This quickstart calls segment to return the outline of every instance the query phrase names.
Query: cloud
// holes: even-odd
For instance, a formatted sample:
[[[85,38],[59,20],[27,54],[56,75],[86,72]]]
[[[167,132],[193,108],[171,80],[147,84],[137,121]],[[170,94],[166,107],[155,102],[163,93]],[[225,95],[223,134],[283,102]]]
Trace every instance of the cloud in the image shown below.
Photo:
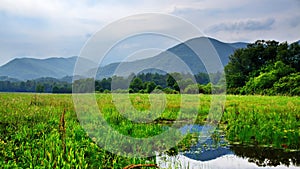
[[[293,16],[293,17],[289,19],[289,25],[292,27],[296,27],[300,25],[300,15],[296,16]],[[300,2],[299,3],[300,5]]]
[[[212,26],[207,29],[206,28],[206,32],[211,32],[209,33],[224,31],[228,32],[243,31],[254,31],[267,30],[271,29],[272,25],[275,23],[275,19],[271,18],[263,20],[255,19],[257,20],[254,20],[239,21],[233,22],[228,22],[222,23],[215,25]]]
[[[80,44],[84,44],[86,40],[99,30],[112,22],[127,16],[135,14],[156,12],[175,15],[183,18],[189,21],[199,28],[200,31],[204,31],[207,35],[223,41],[241,41],[249,39],[276,38],[282,41],[300,39],[299,34],[300,25],[298,12],[300,4],[300,0],[291,0],[287,2],[286,0],[247,0],[243,1],[231,0],[184,0],[130,0],[126,1],[116,0],[111,1],[105,0],[85,0],[79,1],[63,0],[49,0],[45,1],[35,0],[1,0],[0,5],[0,19],[1,23],[0,32],[0,65],[7,61],[8,59],[24,55],[28,56],[43,57],[54,55],[67,56],[78,54],[81,48]],[[160,25],[145,25],[150,27],[154,27],[159,30],[166,29],[173,29],[184,30],[184,28],[173,28],[174,24],[162,20]],[[127,31],[126,28],[120,28],[118,32]]]

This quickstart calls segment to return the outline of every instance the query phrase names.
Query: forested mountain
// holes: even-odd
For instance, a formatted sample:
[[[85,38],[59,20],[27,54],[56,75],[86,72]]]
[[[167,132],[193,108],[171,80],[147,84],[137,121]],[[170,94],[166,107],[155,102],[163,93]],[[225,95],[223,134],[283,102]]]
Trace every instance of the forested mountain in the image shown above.
[[[198,57],[211,57],[214,53],[206,50],[212,45],[215,49],[220,58],[220,60],[225,67],[229,60],[229,56],[233,54],[235,50],[242,47],[244,48],[248,43],[233,43],[229,44],[221,42],[215,39],[202,37],[189,40],[184,43],[179,44],[153,57],[148,58],[135,61],[131,62],[119,63],[114,63],[100,68],[97,73],[97,79],[101,79],[105,77],[111,77],[116,69],[120,69],[114,74],[121,76],[127,76],[136,70],[139,70],[155,68],[163,68],[164,70],[168,70],[168,72],[182,72],[187,73],[186,68],[182,66],[182,60],[194,75],[200,72],[207,72],[202,62]],[[195,49],[205,56],[198,56],[191,48]],[[214,68],[215,72],[222,69],[219,67]],[[174,59],[174,57],[178,57],[180,59]]]
[[[23,58],[19,58],[15,59],[0,67],[0,76],[8,76],[6,77],[22,80],[28,80],[40,78],[45,77],[50,77],[59,79],[64,77],[67,76],[72,76],[73,74],[74,68],[77,58],[78,57],[71,57],[69,58],[51,58],[45,59]],[[84,59],[83,63],[91,67],[96,67],[96,64],[91,61]]]
[[[11,78],[7,76],[0,76],[0,81],[6,81],[15,82],[19,82],[20,80],[13,78]]]
[[[187,70],[181,66],[176,66],[180,64],[178,60],[174,60],[174,55],[178,56],[183,61],[184,61],[194,74],[201,72],[205,72],[205,68],[199,58],[188,46],[191,46],[201,51],[205,51],[210,43],[213,45],[220,56],[221,62],[225,65],[228,63],[229,57],[236,49],[245,47],[248,43],[224,43],[212,38],[199,37],[199,38],[191,39],[184,43],[179,44],[155,56],[149,56],[149,58],[130,62],[122,63],[121,69],[125,71],[117,75],[128,75],[135,70],[140,69],[160,67],[168,70],[171,72],[184,72]],[[66,76],[73,76],[73,72],[77,57],[72,57],[68,58],[52,58],[44,59],[22,58],[15,59],[0,67],[0,76],[5,76],[9,78],[23,80],[30,80],[44,77],[48,77],[60,79]],[[101,79],[105,77],[111,77],[120,63],[114,63],[98,68],[97,79]],[[91,72],[95,72],[97,65],[89,60],[83,60],[83,64],[91,68],[88,75],[93,76]]]
[[[237,42],[235,43],[229,43],[229,45],[237,49],[242,48],[246,48],[248,44],[249,43],[241,42]]]

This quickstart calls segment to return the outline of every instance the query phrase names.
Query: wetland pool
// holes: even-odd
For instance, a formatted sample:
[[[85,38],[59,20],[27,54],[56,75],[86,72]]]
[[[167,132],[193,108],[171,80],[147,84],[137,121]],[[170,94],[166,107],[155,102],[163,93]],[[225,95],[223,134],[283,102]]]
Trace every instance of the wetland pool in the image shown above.
[[[216,136],[211,134],[211,137],[207,137],[204,142],[203,139],[193,146],[187,150],[183,151],[179,151],[178,153],[172,155],[162,154],[158,153],[156,157],[156,161],[159,167],[164,168],[194,169],[262,169],[260,168],[267,169],[271,168],[274,169],[300,169],[300,151],[286,151],[283,149],[277,149],[269,147],[253,146],[254,145],[248,146],[237,144],[229,144],[226,140],[224,134],[220,134]],[[200,132],[203,130],[203,126],[197,125],[187,125],[180,128],[182,133],[191,132]]]

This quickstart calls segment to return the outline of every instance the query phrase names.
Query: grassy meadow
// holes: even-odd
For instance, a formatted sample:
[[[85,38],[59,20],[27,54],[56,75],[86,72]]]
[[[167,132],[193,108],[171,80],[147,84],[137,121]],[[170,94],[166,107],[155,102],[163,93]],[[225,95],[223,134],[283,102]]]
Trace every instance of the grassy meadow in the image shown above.
[[[96,137],[89,137],[80,124],[73,103],[72,95],[40,94],[0,93],[0,165],[4,168],[121,168],[133,164],[155,164],[155,158],[128,157],[111,153],[100,147],[95,143],[101,139],[101,134]],[[270,96],[243,96],[227,95],[226,103],[222,110],[223,115],[218,127],[226,133],[226,139],[233,144],[254,145],[281,148],[287,151],[300,150],[300,97]],[[163,106],[160,101],[152,98],[147,94],[130,94],[130,103],[135,109],[131,110],[129,116],[123,116],[120,111],[126,111],[128,106],[124,103],[117,108],[111,94],[96,94],[96,100],[102,116],[109,125],[118,133],[136,138],[146,138],[163,133],[172,125],[180,127],[184,124],[189,123],[203,124],[207,123],[212,95],[187,95],[187,104],[181,105],[181,95],[164,95],[166,101]],[[173,150],[184,149],[190,146],[195,140],[195,136],[189,134],[182,139]],[[92,117],[89,126],[93,128],[101,128],[102,124]],[[117,141],[109,144],[113,145],[119,144]],[[180,117],[179,122],[174,122]]]

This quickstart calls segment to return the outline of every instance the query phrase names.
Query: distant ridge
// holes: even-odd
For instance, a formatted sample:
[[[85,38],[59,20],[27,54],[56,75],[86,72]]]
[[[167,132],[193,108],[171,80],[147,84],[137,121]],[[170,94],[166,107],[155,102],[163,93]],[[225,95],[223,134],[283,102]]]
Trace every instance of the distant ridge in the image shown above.
[[[249,43],[241,42],[238,42],[234,43],[230,43],[228,44],[237,49],[242,48],[246,48],[248,44]]]
[[[7,76],[0,76],[0,81],[5,81],[16,82],[21,81],[19,79],[11,78]]]
[[[82,61],[83,65],[91,68],[87,75],[93,76],[95,71],[97,71],[96,78],[99,79],[106,77],[111,77],[119,66],[124,70],[122,75],[128,75],[136,68],[143,68],[149,66],[155,66],[162,67],[173,70],[177,63],[172,63],[174,55],[175,55],[189,67],[193,73],[204,72],[206,71],[198,56],[187,46],[187,44],[196,47],[197,49],[205,51],[205,42],[209,41],[215,48],[220,57],[220,59],[223,65],[227,64],[229,60],[229,56],[234,53],[235,49],[246,47],[247,43],[240,42],[234,43],[224,43],[212,38],[200,37],[189,40],[184,43],[178,44],[164,52],[148,58],[120,64],[121,63],[112,63],[98,69],[96,64],[90,60],[84,59]],[[59,57],[54,57],[46,59],[20,58],[15,59],[0,67],[0,80],[16,81],[17,80],[29,80],[47,77],[50,78],[60,79],[63,81],[71,82],[73,77],[74,68],[78,57],[76,56],[67,58]],[[154,71],[148,68],[147,72],[152,72]],[[76,75],[76,79],[84,77]]]
[[[24,58],[19,58],[15,59],[0,67],[0,76],[8,76],[8,77],[17,79],[22,80],[27,80],[40,78],[45,77],[50,77],[59,79],[64,77],[73,75],[74,68],[76,61],[78,57],[74,56],[73,57],[67,58],[50,58],[46,59]],[[85,65],[91,65],[93,68],[97,65],[92,62],[88,60],[84,60]]]
[[[233,44],[224,43],[212,38],[200,37],[198,38],[190,39],[184,43],[178,44],[164,52],[161,53],[153,57],[148,58],[135,61],[122,63],[123,64],[117,63],[113,63],[103,67],[99,68],[97,75],[97,79],[101,79],[107,77],[111,77],[114,73],[117,68],[121,71],[115,74],[123,76],[127,76],[132,73],[132,70],[137,70],[150,67],[156,68],[161,67],[170,70],[171,73],[173,70],[179,72],[184,72],[187,70],[183,68],[181,69],[180,63],[173,59],[175,55],[188,66],[193,74],[196,74],[200,72],[207,72],[202,62],[189,46],[196,48],[200,51],[205,51],[210,44],[215,47],[216,51],[219,55],[220,60],[225,67],[229,61],[229,56],[234,53],[235,50],[242,47],[246,47],[247,43],[231,43]],[[210,52],[208,55],[212,55]],[[215,69],[218,71],[218,68]],[[95,70],[91,71],[94,72]]]

